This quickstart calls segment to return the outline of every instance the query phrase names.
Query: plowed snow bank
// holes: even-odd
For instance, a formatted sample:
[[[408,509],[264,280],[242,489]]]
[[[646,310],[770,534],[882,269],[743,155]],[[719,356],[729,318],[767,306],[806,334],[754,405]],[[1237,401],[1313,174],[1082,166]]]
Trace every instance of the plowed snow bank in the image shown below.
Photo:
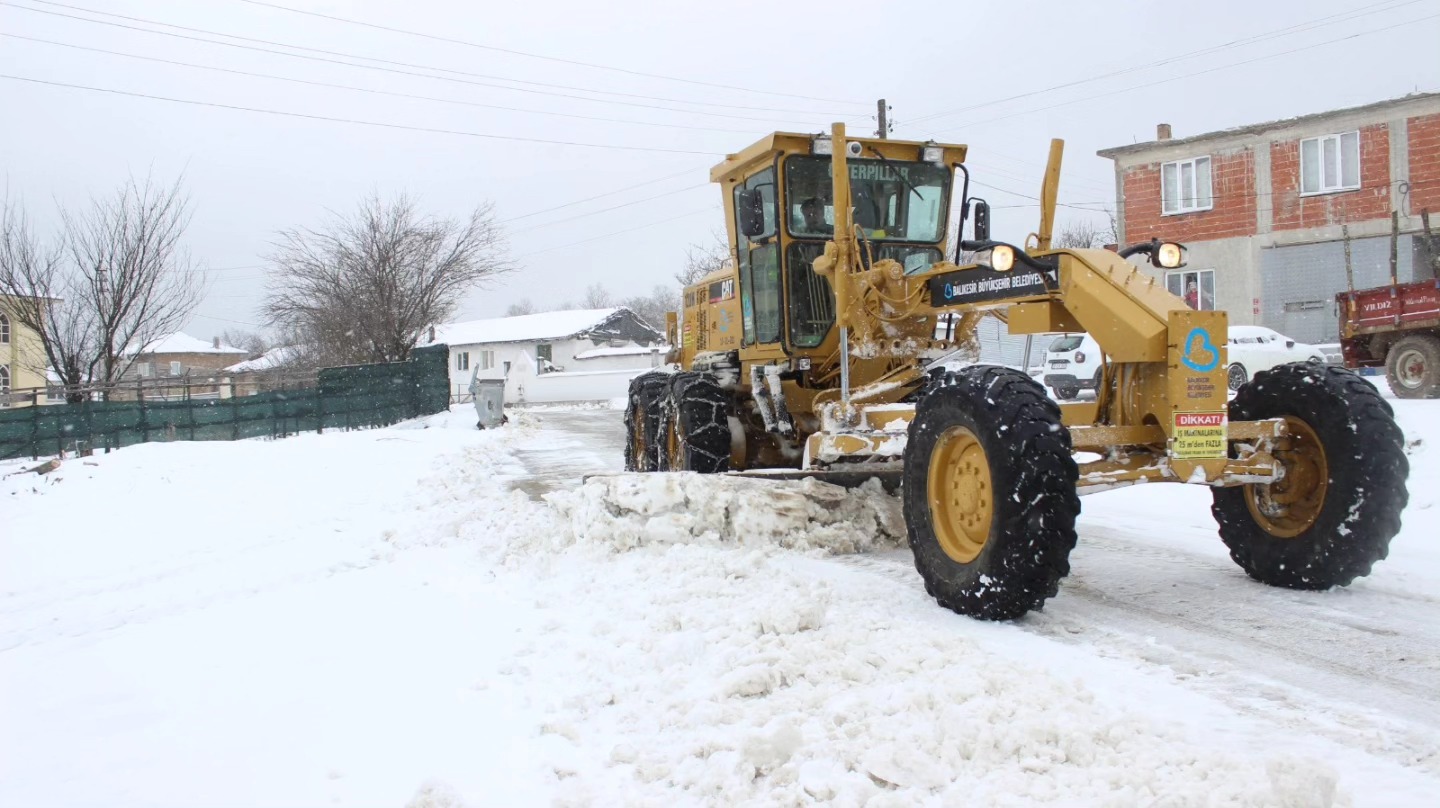
[[[904,522],[898,499],[887,494],[875,480],[853,490],[815,480],[785,481],[679,473],[675,474],[621,474],[589,478],[578,491],[552,494],[546,497],[568,522],[576,541],[608,544],[622,550],[648,545],[709,541],[760,547],[825,550],[834,553],[853,553],[898,546],[904,542]]]

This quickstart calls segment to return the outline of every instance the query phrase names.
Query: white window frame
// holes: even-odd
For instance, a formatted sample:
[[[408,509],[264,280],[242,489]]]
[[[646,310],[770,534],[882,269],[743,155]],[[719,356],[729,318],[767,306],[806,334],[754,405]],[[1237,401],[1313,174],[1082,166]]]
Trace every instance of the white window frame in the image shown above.
[[[1197,269],[1184,268],[1165,272],[1166,289],[1185,300],[1185,292],[1184,285],[1186,276],[1193,276],[1197,285],[1198,301],[1199,305],[1195,310],[1204,311],[1213,311],[1218,309],[1218,290],[1216,286],[1216,275],[1214,269]],[[1205,281],[1208,275],[1210,293],[1209,308],[1204,308],[1205,298]],[[1178,293],[1170,287],[1172,278],[1179,278],[1180,289]]]
[[[483,350],[479,352],[480,370],[489,370],[494,368],[495,364],[495,352],[492,350]]]
[[[471,354],[467,351],[456,352],[456,365],[455,369],[458,371],[464,371],[469,370],[470,366],[469,358]]]
[[[169,361],[169,375],[173,377],[183,375],[183,363],[179,361]]]
[[[8,365],[0,364],[0,408],[11,408],[10,395],[12,380]]]
[[[137,363],[137,375],[141,378],[148,378],[154,375],[154,367],[153,363],[147,362]]]
[[[9,344],[11,341],[11,321],[8,315],[4,312],[0,310],[0,345]]]
[[[1208,154],[1187,159],[1163,163],[1161,167],[1161,195],[1162,215],[1177,215],[1212,210],[1214,206],[1213,181],[1213,161]],[[1174,166],[1175,181],[1183,183],[1184,169],[1188,165],[1190,169],[1191,181],[1188,197],[1183,186],[1177,189],[1176,206],[1172,209],[1167,209],[1166,179],[1167,169]],[[1202,161],[1204,163],[1207,186],[1204,196],[1205,204],[1201,204],[1197,178]],[[1191,203],[1186,204],[1187,197]]]
[[[1301,196],[1313,196],[1358,190],[1362,187],[1360,134],[1359,129],[1302,139],[1298,143],[1299,155],[1299,173],[1298,182]],[[1306,143],[1316,143],[1314,154],[1319,163],[1316,167],[1317,187],[1307,190],[1305,186],[1305,147]],[[1346,156],[1343,139],[1348,136],[1354,136],[1354,184],[1344,183]],[[1335,158],[1333,182],[1327,183],[1325,177],[1325,148],[1327,143],[1333,143]]]

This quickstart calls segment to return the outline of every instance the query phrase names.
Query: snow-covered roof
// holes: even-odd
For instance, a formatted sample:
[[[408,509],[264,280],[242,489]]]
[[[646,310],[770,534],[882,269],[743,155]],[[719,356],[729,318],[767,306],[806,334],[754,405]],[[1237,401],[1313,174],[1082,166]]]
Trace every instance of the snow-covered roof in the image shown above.
[[[436,326],[434,343],[447,343],[452,346],[557,339],[573,336],[597,327],[628,309],[620,308],[557,311],[511,317],[484,319]]]
[[[293,359],[297,353],[295,348],[288,346],[281,346],[270,350],[258,357],[223,368],[227,372],[236,373],[255,372],[273,369],[285,364]]]
[[[633,345],[618,347],[601,347],[589,349],[575,354],[573,358],[580,360],[604,357],[646,355],[657,351],[663,355],[669,351],[669,345],[657,344],[650,346]]]
[[[217,348],[214,342],[195,338],[181,332],[177,332],[152,340],[135,354],[234,354],[243,355],[247,353],[245,350],[221,343]]]

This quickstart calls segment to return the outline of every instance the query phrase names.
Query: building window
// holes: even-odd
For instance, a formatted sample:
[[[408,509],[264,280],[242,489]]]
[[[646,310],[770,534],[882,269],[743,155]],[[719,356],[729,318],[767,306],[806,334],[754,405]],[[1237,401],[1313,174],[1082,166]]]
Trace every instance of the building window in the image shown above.
[[[545,343],[541,343],[536,345],[536,357],[539,372],[543,373],[553,369],[553,348],[551,344]]]
[[[455,370],[462,371],[468,370],[470,365],[469,360],[469,352],[457,352],[455,360]]]
[[[1360,188],[1359,132],[1351,132],[1304,139],[1300,141],[1301,173],[1301,194],[1319,194]]]
[[[1166,215],[1208,210],[1213,207],[1211,176],[1211,161],[1209,157],[1199,157],[1193,159],[1162,164],[1162,214]]]
[[[143,378],[147,378],[154,375],[154,367],[153,363],[147,362],[137,363],[137,372],[139,377]]]
[[[4,312],[0,312],[0,344],[9,344],[11,340],[11,323],[9,317]]]
[[[182,375],[183,371],[182,363],[178,361],[171,361],[169,364],[169,374],[172,376],[178,376]]]
[[[1173,294],[1182,298],[1189,307],[1196,310],[1215,310],[1214,270],[1181,270],[1166,273],[1166,282],[1168,290]]]
[[[493,350],[480,351],[480,370],[487,370],[492,369],[495,365],[495,354]]]
[[[11,380],[9,368],[5,365],[0,365],[0,407],[8,408],[10,404],[9,394],[11,389]]]

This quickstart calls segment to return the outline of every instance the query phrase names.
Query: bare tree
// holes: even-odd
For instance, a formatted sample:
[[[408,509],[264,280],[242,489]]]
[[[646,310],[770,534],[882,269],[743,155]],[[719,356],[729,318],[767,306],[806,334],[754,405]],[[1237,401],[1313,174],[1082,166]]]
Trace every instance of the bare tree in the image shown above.
[[[239,329],[227,329],[222,334],[221,338],[223,343],[246,351],[247,359],[254,359],[264,354],[274,346],[269,338],[258,332]]]
[[[1090,221],[1071,221],[1061,228],[1052,241],[1052,246],[1056,248],[1083,249],[1103,247],[1106,243],[1113,243],[1113,236],[1105,227]]]
[[[724,236],[715,230],[709,243],[701,244],[693,244],[688,248],[684,265],[674,276],[680,287],[691,285],[702,277],[720,269],[733,264],[730,248]],[[675,294],[678,301],[678,289]]]
[[[520,316],[532,314],[536,312],[534,304],[527,298],[511,304],[507,307],[506,314],[507,317]]]
[[[264,310],[270,322],[308,347],[319,361],[328,364],[397,361],[406,359],[426,327],[449,319],[466,292],[481,287],[514,268],[506,256],[504,237],[489,203],[479,206],[463,221],[437,219],[422,215],[412,199],[402,196],[390,201],[371,196],[350,219],[337,216],[322,230],[298,229],[283,231],[269,262],[273,265]]]
[[[588,287],[581,305],[587,309],[598,309],[612,307],[615,302],[613,295],[598,282]]]
[[[39,334],[44,354],[29,360],[37,372],[53,371],[70,391],[66,399],[76,404],[84,398],[79,388],[90,383],[107,390],[118,381],[141,350],[156,339],[178,330],[204,295],[204,279],[179,244],[190,219],[189,202],[181,193],[179,180],[168,188],[132,179],[110,198],[96,199],[81,212],[60,209],[60,233],[46,246],[31,228],[23,209],[6,199],[0,217],[0,294],[11,298],[11,314],[19,324]]]
[[[677,311],[679,298],[675,289],[666,285],[656,285],[649,295],[634,296],[623,300],[622,305],[630,309],[642,320],[653,327],[663,332],[665,328],[666,316],[667,312]]]

